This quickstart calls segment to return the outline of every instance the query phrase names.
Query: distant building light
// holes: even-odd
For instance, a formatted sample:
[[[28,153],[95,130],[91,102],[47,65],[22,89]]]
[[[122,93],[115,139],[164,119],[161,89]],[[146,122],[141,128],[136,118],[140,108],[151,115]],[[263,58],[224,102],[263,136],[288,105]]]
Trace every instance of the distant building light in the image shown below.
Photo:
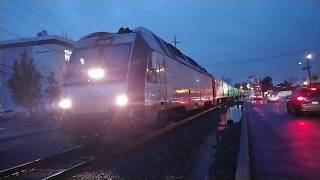
[[[303,63],[301,62],[297,63],[300,65]]]
[[[304,81],[303,84],[304,85],[308,85],[308,81]]]
[[[67,63],[70,59],[70,55],[71,57],[72,51],[70,50],[66,50],[68,49],[64,50],[65,56],[65,61],[67,61]]]

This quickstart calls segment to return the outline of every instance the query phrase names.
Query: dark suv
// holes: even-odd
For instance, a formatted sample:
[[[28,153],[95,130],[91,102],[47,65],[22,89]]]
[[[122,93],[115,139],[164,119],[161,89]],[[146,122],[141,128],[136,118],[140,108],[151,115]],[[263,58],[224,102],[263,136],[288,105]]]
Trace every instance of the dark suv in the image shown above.
[[[288,100],[287,105],[287,109],[289,113],[293,113],[298,114],[302,112],[319,112],[320,114],[320,86],[313,86],[309,87],[304,87],[295,89],[292,93]]]

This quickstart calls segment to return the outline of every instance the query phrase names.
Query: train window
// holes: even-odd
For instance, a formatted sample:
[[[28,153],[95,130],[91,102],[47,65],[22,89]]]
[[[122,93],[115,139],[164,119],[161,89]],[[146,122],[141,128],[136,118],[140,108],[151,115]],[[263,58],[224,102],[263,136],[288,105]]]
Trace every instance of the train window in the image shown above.
[[[156,54],[153,52],[150,57],[148,62],[147,77],[147,82],[153,83],[157,83],[158,81],[158,72],[157,74],[158,69],[158,65],[156,61]]]
[[[75,84],[88,83],[87,69],[93,66],[100,66],[103,68],[107,68],[108,76],[102,81],[109,82],[122,81],[126,79],[128,71],[128,65],[131,49],[132,43],[124,43],[126,44],[121,44],[109,46],[97,46],[90,48],[80,49],[76,49],[72,55],[69,62],[68,67],[66,74],[66,84]]]
[[[172,44],[166,43],[167,49],[169,50],[170,54],[176,57],[178,57],[182,59],[183,61],[184,59],[184,57],[182,53],[176,48],[171,45]]]
[[[187,57],[188,62],[194,66],[196,67],[200,67],[199,66],[196,62],[196,61],[189,57]]]
[[[163,52],[166,52],[165,47],[164,47],[162,43],[163,41],[158,37],[154,35],[154,37],[158,43],[161,48]],[[166,53],[166,54],[167,54],[168,53]]]
[[[106,63],[109,65],[115,66],[120,65],[128,64],[131,47],[131,44],[127,43],[129,44],[123,44],[110,46],[107,51]]]

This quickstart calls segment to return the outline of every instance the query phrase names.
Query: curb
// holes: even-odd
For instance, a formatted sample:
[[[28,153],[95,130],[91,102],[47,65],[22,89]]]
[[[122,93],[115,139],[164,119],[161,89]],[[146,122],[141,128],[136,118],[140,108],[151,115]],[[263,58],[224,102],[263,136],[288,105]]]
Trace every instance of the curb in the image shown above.
[[[242,118],[240,144],[237,160],[237,164],[235,180],[249,180],[251,179],[250,172],[250,165],[249,146],[248,126],[248,122],[246,110],[246,105],[244,102],[243,109],[243,113]]]

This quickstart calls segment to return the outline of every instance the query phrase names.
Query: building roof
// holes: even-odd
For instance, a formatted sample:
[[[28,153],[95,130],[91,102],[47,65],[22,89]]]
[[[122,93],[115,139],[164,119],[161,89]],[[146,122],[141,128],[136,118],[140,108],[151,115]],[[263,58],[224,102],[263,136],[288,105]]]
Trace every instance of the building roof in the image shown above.
[[[12,48],[29,46],[40,45],[51,44],[55,44],[71,48],[73,47],[75,42],[69,39],[64,38],[59,36],[53,35],[43,35],[45,36],[41,36],[30,38],[24,38],[12,40],[0,41],[0,49]]]

